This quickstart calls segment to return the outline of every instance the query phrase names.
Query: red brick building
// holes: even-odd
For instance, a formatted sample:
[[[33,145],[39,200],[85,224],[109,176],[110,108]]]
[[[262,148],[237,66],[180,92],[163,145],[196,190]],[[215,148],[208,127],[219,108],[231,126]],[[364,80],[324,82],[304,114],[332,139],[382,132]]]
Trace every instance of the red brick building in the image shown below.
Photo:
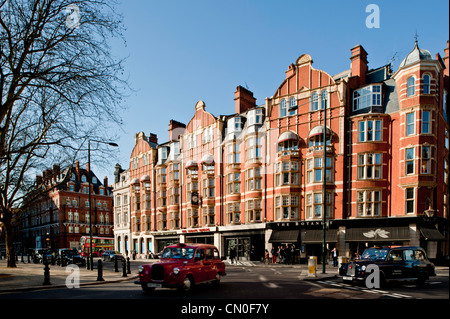
[[[77,160],[74,167],[61,170],[58,165],[54,165],[52,169],[45,170],[42,176],[37,176],[36,182],[52,188],[46,195],[35,201],[33,205],[21,216],[19,237],[17,250],[22,252],[22,248],[48,248],[55,250],[62,248],[80,248],[80,236],[89,236],[89,204],[89,184],[88,179],[91,175],[91,199],[92,203],[91,212],[92,236],[113,238],[113,212],[112,191],[108,184],[108,180],[105,176],[103,184],[92,171],[89,175],[89,167],[82,168]],[[67,179],[60,185],[54,186]]]
[[[321,254],[323,215],[325,210],[327,249],[338,248],[340,255],[349,257],[371,245],[419,245],[425,247],[432,259],[448,255],[449,169],[448,62],[448,41],[443,58],[438,54],[434,57],[416,43],[394,73],[390,64],[369,70],[367,53],[360,44],[350,50],[351,68],[334,76],[314,68],[311,56],[304,54],[288,67],[285,80],[263,104],[257,104],[252,92],[238,85],[235,95],[235,113],[215,116],[208,112],[203,101],[196,103],[193,116],[187,125],[174,121],[169,124],[169,141],[160,145],[141,134],[144,142],[138,138],[131,157],[130,172],[133,180],[130,185],[131,199],[138,186],[141,195],[132,202],[141,205],[131,208],[133,247],[138,254],[160,251],[166,244],[179,241],[215,243],[225,255],[233,245],[241,258],[259,260],[265,249],[280,245],[295,245],[299,259]],[[148,193],[144,197],[142,190],[146,184]]]

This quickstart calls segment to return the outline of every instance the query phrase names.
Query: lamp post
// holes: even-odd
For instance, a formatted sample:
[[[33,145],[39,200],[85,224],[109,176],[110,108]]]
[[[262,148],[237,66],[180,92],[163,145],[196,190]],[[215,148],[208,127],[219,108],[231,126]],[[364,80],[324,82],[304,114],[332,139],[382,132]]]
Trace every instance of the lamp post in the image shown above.
[[[323,181],[322,179],[323,184],[322,195],[322,253],[322,273],[325,274],[326,272],[326,166],[327,138],[326,130],[327,112],[327,103],[324,106],[324,115],[323,138],[323,152],[322,175]]]
[[[118,147],[118,144],[111,142],[106,142],[95,140],[88,140],[88,162],[89,170],[88,175],[89,195],[89,238],[90,236],[89,245],[89,252],[90,270],[93,270],[93,265],[92,244],[93,239],[92,228],[92,211],[91,206],[92,208],[91,195],[91,184],[92,186],[91,177],[91,173],[90,152],[90,145],[91,141],[94,142],[105,144],[116,147]]]

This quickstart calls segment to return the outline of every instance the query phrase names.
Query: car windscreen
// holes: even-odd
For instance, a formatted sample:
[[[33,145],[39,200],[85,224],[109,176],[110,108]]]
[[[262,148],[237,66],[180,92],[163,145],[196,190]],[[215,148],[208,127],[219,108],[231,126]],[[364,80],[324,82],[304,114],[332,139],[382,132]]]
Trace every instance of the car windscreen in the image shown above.
[[[179,247],[177,248],[165,248],[162,254],[161,258],[166,259],[192,259],[194,254],[194,248],[183,248]]]
[[[368,248],[370,249],[366,249],[361,256],[361,259],[364,260],[385,260],[387,255],[389,251],[389,249],[385,249],[381,248],[380,249],[376,248]]]

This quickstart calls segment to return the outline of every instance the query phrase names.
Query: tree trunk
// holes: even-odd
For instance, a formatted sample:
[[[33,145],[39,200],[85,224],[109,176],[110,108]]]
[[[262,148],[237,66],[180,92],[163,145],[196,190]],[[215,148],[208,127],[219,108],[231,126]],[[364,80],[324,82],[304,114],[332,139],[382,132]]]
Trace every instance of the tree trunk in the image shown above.
[[[16,268],[16,259],[13,242],[14,242],[13,237],[12,227],[10,222],[6,222],[5,224],[4,222],[5,229],[5,233],[4,231],[5,237],[6,255],[7,263],[7,267],[10,268]]]

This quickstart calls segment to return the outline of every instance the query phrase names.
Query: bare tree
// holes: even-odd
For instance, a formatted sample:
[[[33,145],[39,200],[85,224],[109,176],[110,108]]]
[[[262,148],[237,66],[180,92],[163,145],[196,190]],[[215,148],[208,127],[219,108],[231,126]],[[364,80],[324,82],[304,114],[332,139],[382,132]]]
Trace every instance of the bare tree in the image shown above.
[[[120,113],[127,84],[123,77],[122,61],[112,56],[109,44],[112,39],[118,38],[123,40],[121,18],[115,11],[115,2],[108,0],[0,0],[0,210],[0,222],[5,238],[8,267],[16,267],[11,233],[14,224],[32,201],[46,191],[45,187],[35,184],[35,174],[54,164],[68,167],[81,152],[89,139],[102,140],[115,139],[110,134],[112,126],[121,124]]]

